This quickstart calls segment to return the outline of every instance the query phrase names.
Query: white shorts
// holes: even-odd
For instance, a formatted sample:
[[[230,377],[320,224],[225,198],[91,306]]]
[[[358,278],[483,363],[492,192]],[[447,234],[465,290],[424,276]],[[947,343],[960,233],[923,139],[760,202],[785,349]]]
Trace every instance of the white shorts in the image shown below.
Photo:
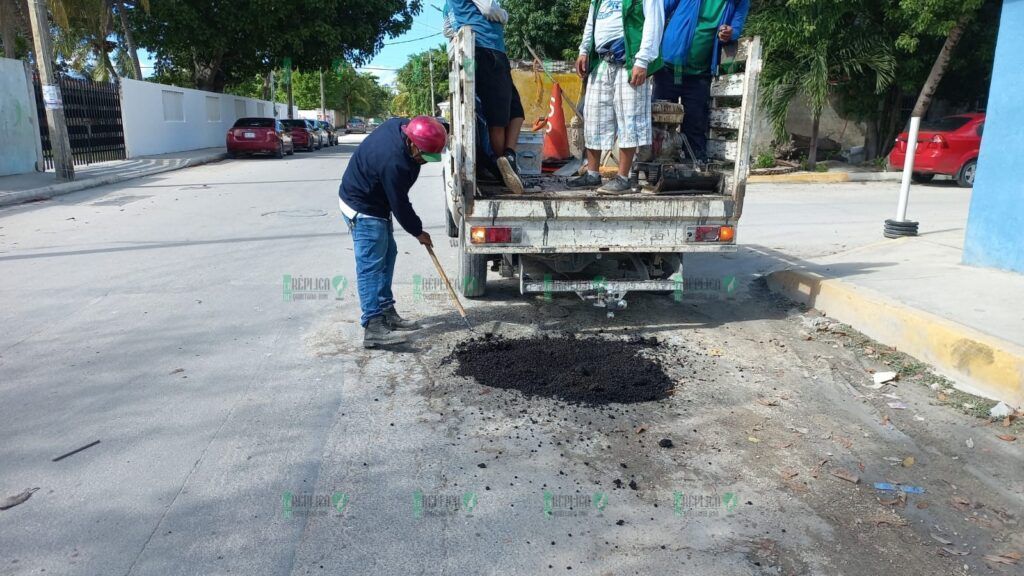
[[[651,78],[639,87],[629,86],[631,71],[622,66],[601,61],[588,78],[584,105],[585,147],[594,150],[612,150],[617,136],[619,148],[633,148],[652,144],[651,106]]]

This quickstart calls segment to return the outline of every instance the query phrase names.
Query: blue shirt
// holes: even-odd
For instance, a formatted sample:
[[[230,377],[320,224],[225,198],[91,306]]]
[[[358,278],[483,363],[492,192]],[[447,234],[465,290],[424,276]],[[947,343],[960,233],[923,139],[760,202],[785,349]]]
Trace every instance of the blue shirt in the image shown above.
[[[400,129],[410,121],[402,118],[394,118],[384,122],[364,139],[350,159],[339,188],[339,196],[344,203],[358,213],[380,218],[389,218],[392,213],[399,223],[410,235],[417,236],[423,232],[422,223],[409,201],[409,191],[418,178],[421,166],[409,155],[406,138]]]
[[[504,27],[501,23],[488,20],[471,0],[446,0],[445,11],[449,11],[454,20],[456,31],[464,26],[471,26],[476,36],[475,42],[476,46],[490,49],[505,53],[506,49],[504,37]]]
[[[667,21],[663,37],[661,55],[667,65],[679,68],[685,66],[698,25],[702,0],[665,0],[665,16]],[[741,36],[750,6],[750,0],[730,0],[718,25],[729,24],[733,29],[732,42]],[[720,43],[716,33],[712,55],[711,74],[717,74]]]

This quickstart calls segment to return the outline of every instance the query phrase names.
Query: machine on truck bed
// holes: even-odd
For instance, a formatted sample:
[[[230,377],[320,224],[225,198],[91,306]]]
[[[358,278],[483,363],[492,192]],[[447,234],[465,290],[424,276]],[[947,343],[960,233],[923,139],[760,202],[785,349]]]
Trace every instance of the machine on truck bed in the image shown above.
[[[679,104],[655,102],[653,115],[656,136],[653,150],[639,150],[632,176],[638,192],[619,196],[598,196],[596,191],[566,188],[567,177],[550,174],[522,177],[531,194],[515,195],[503,188],[480,185],[476,179],[476,101],[473,69],[474,37],[472,29],[464,26],[449,44],[451,133],[450,147],[443,161],[448,235],[457,240],[460,251],[460,291],[468,298],[484,296],[489,268],[505,278],[518,277],[521,293],[572,292],[612,312],[625,307],[624,296],[630,291],[677,291],[683,286],[683,255],[694,252],[734,252],[738,219],[741,215],[749,164],[751,132],[756,105],[761,53],[759,38],[741,40],[721,61],[732,71],[713,80],[708,152],[713,161],[706,165],[681,162],[677,147],[658,140],[658,134],[674,133],[684,111]]]

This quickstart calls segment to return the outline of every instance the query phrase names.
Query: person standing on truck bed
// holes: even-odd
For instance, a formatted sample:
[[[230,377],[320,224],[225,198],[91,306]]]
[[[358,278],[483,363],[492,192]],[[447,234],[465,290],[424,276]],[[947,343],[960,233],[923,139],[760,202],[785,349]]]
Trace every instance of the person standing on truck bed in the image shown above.
[[[637,147],[652,144],[650,74],[656,73],[662,65],[659,53],[664,25],[664,0],[592,0],[576,65],[580,77],[589,76],[584,105],[584,131],[587,161],[587,173],[568,182],[570,187],[590,187],[600,185],[599,163],[602,150],[612,150],[617,136],[619,146],[618,175],[598,189],[598,194],[626,194],[632,192],[629,182],[629,175]]]
[[[707,161],[707,141],[709,125],[709,106],[711,77],[717,74],[720,43],[728,43],[740,37],[749,11],[750,0],[665,0],[665,12],[668,19],[661,50],[665,66],[654,75],[654,100],[682,101],[684,113],[681,129],[699,161]]]
[[[520,177],[516,156],[516,150],[525,115],[519,94],[512,80],[510,63],[506,53],[504,26],[508,19],[507,13],[496,0],[447,0],[445,7],[445,35],[450,38],[463,26],[470,26],[475,34],[475,44],[473,65],[476,93],[487,128],[491,149],[489,157],[493,158],[505,184],[514,194],[524,194],[524,188]]]
[[[418,116],[412,119],[396,118],[387,120],[366,137],[351,157],[339,188],[340,208],[353,240],[356,263],[357,283],[361,312],[360,322],[364,329],[363,345],[367,348],[403,343],[406,339],[396,331],[419,329],[418,323],[404,319],[395,311],[392,283],[397,253],[391,218],[392,213],[403,228],[423,245],[432,246],[431,236],[422,228],[422,223],[409,201],[409,191],[418,178],[421,165],[429,161],[439,161],[448,137],[444,127],[434,117]]]

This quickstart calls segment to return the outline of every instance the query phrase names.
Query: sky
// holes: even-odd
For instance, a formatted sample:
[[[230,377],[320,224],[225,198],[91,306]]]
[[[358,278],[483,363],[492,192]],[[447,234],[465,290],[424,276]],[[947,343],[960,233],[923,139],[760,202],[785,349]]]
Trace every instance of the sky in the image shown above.
[[[385,46],[370,62],[358,70],[374,73],[382,83],[394,86],[395,71],[405,63],[409,55],[424,51],[445,43],[445,38],[441,35],[442,27],[442,18],[440,10],[443,6],[443,0],[426,0],[419,15],[414,17],[412,26],[406,33],[393,39],[385,39]]]
[[[440,10],[443,6],[443,0],[426,0],[420,14],[414,17],[412,27],[404,34],[392,39],[385,39],[385,46],[374,58],[358,70],[372,73],[378,77],[381,83],[394,87],[396,71],[405,63],[409,55],[424,51],[445,43],[445,38],[441,35],[442,19]],[[153,74],[153,59],[150,53],[140,50],[140,60],[144,76]]]

